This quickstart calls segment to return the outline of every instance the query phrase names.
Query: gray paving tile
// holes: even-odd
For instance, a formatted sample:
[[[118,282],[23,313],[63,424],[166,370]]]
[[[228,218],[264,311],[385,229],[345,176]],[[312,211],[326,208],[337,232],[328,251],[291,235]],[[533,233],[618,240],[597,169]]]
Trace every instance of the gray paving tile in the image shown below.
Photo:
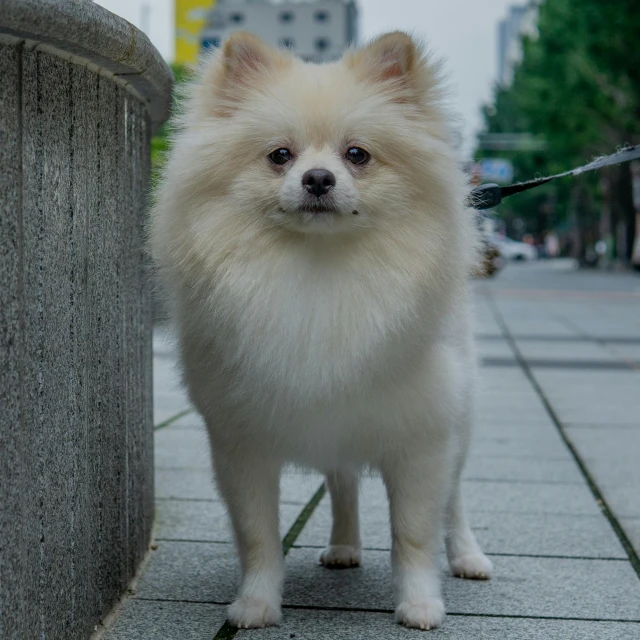
[[[364,548],[390,549],[390,535],[389,512],[387,505],[372,507],[366,504],[360,504],[360,515],[361,539]],[[325,498],[321,504],[316,509],[296,541],[297,546],[306,546],[323,547],[328,544],[331,528],[331,511],[329,499]]]
[[[290,471],[283,474],[281,478],[280,491],[280,498],[281,502],[288,502],[306,504],[324,481],[324,477],[318,473],[312,472],[298,472]]]
[[[476,412],[482,414],[501,414],[506,413],[508,417],[512,419],[513,424],[529,424],[533,421],[532,417],[537,418],[541,418],[540,422],[545,423],[550,421],[549,416],[544,412],[539,411],[544,408],[539,397],[531,389],[531,393],[513,392],[505,392],[501,393],[491,392],[480,392],[476,394],[475,403]]]
[[[193,408],[190,404],[186,396],[179,394],[169,394],[167,393],[154,396],[154,424],[157,425],[174,416],[178,413]]]
[[[137,584],[136,595],[141,598],[148,599],[218,603],[227,603],[231,601],[236,591],[239,579],[239,570],[234,545],[226,543],[159,541],[157,549],[152,554]]]
[[[501,425],[492,425],[476,429],[471,446],[471,455],[479,457],[487,456],[496,457],[529,458],[533,457],[540,461],[547,459],[564,459],[568,461],[572,460],[571,453],[557,431],[546,425],[539,427],[516,427]]]
[[[591,342],[567,342],[536,340],[516,340],[519,349],[523,356],[527,359],[564,360],[583,361],[604,361],[606,362],[617,361],[620,359],[609,350],[597,343]]]
[[[167,324],[156,324],[153,329],[153,347],[154,353],[174,354],[177,353],[177,345],[175,333],[171,327]]]
[[[214,486],[212,471],[205,469],[155,469],[155,493],[156,499],[163,499],[167,498],[193,500],[218,500],[219,496]]]
[[[575,484],[511,483],[489,481],[464,481],[462,487],[463,497],[468,513],[481,512],[499,514],[536,514],[540,516],[553,515],[597,516],[602,515],[592,494],[585,483]],[[360,484],[360,501],[363,509],[389,508],[382,482],[378,477],[363,479]]]
[[[441,628],[430,631],[426,637],[452,640],[637,640],[640,629],[637,623],[604,622],[518,618],[514,619],[449,615]],[[284,608],[282,625],[259,631],[260,639],[269,640],[292,638],[296,640],[369,640],[382,637],[386,640],[405,640],[416,637],[423,638],[414,630],[409,630],[395,623],[392,614],[349,611],[324,611],[308,609],[290,609]],[[255,638],[256,631],[239,631],[237,638]]]
[[[603,516],[578,516],[523,514],[498,514],[475,512],[469,514],[470,525],[485,553],[494,554],[610,558],[627,559],[626,554],[608,522]],[[371,508],[365,504],[360,508],[362,544],[364,548],[389,549],[391,545],[388,508]],[[316,509],[297,541],[296,545],[322,547],[328,543],[331,526],[330,503],[326,501]]]
[[[481,358],[487,358],[516,359],[511,348],[505,340],[478,340],[476,343],[478,356]]]
[[[203,419],[197,411],[194,411],[190,413],[174,422],[167,428],[172,430],[187,429],[205,430],[206,427]]]
[[[587,485],[565,484],[508,483],[477,481],[463,482],[463,495],[468,511],[517,514],[522,513],[537,514],[541,517],[548,515],[599,515],[600,511]]]
[[[637,425],[640,421],[640,400],[638,376],[637,371],[584,371],[574,370],[570,372],[536,368],[534,373],[562,423],[590,423],[612,425]]]
[[[630,518],[620,517],[619,521],[631,543],[634,547],[637,554],[640,555],[640,518]]]
[[[522,409],[517,404],[512,406],[504,404],[491,407],[487,406],[480,406],[475,412],[475,424],[498,424],[515,426],[522,425],[535,425],[548,424],[550,419],[548,414],[545,409],[540,406]]]
[[[221,542],[232,542],[233,538],[226,510],[222,502],[204,502],[173,500],[159,500],[156,504],[156,522],[155,539],[160,540],[179,540]],[[280,504],[280,529],[283,537],[301,512],[301,505]]]
[[[211,460],[208,436],[205,429],[172,429],[168,427],[156,431],[154,435],[155,457],[155,468],[187,468],[211,470]]]
[[[620,358],[638,363],[640,363],[640,344],[628,344],[624,345],[618,344],[608,344],[608,348]]]
[[[450,613],[521,616],[526,617],[534,616],[610,620],[640,620],[640,582],[629,563],[620,561],[514,557],[494,557],[495,578],[488,582],[460,580],[446,575],[443,582],[445,603]],[[316,565],[317,549],[293,549],[287,558],[287,575],[284,598],[284,604],[319,607],[362,608],[392,610],[391,578],[388,552],[372,551],[367,553],[365,564],[361,568],[345,571],[332,571]]]
[[[198,500],[219,500],[220,496],[214,486],[213,475],[209,469],[182,469],[160,468],[155,471],[155,494],[157,499]],[[322,478],[317,474],[289,474],[282,475],[280,494],[280,501],[285,503],[306,504],[322,482]]]
[[[464,479],[503,481],[520,482],[571,483],[583,484],[584,480],[578,468],[573,459],[567,459],[563,456],[557,459],[530,457],[504,457],[493,455],[488,456],[472,455],[467,462],[464,473]]]
[[[614,512],[618,517],[640,517],[640,466],[638,462],[640,455],[640,429],[609,426],[599,428],[567,428],[567,433]]]
[[[483,550],[490,554],[541,555],[573,557],[614,558],[627,559],[626,554],[609,523],[602,515],[594,516],[572,516],[544,514],[493,514],[474,512],[469,516],[470,524]]]
[[[637,483],[620,485],[618,481],[614,483],[599,483],[599,487],[610,508],[617,518],[636,518],[640,517],[640,511],[638,494],[640,490],[640,485]]]
[[[125,604],[113,625],[105,634],[104,640],[211,640],[226,618],[226,606],[207,604],[175,602],[159,602],[130,599]]]
[[[186,393],[181,382],[181,375],[175,360],[171,358],[162,357],[154,355],[153,376],[154,395],[165,393],[179,393],[184,394]]]

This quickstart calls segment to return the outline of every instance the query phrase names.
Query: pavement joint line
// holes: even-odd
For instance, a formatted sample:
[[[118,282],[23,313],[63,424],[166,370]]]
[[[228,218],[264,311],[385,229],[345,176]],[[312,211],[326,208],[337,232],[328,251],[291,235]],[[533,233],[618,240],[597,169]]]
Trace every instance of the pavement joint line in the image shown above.
[[[485,552],[485,555],[495,557],[537,558],[548,559],[586,560],[590,561],[623,562],[628,562],[628,558],[624,557],[606,557],[584,556],[573,556],[549,554],[511,553],[493,552]],[[325,545],[304,544],[292,546],[296,549],[324,549]],[[384,548],[363,546],[362,551],[384,552],[386,553],[390,552],[391,548]]]
[[[154,426],[154,432],[168,426],[183,417],[193,412],[193,409],[186,409],[182,411],[177,413],[160,423]]]
[[[326,484],[323,482],[316,491],[308,502],[304,507],[282,540],[282,545],[283,555],[286,556],[300,534],[316,508],[326,493]],[[239,630],[228,621],[225,621],[212,640],[230,640],[234,638]]]
[[[154,500],[159,501],[189,502],[217,503],[221,503],[222,502],[221,498],[194,498],[163,496],[156,496]],[[280,505],[296,506],[300,506],[305,503],[291,501],[291,500],[280,501]],[[208,470],[202,469],[203,472]],[[160,469],[164,469],[161,466]],[[211,473],[209,469],[209,473]]]
[[[592,618],[548,616],[486,613],[454,612],[447,611],[447,617],[457,617],[534,620],[547,620],[577,622],[594,622],[640,624],[640,619],[626,618]],[[376,613],[393,615],[394,609],[356,607],[318,606],[311,605],[283,604],[282,608],[288,610],[300,610],[355,613]],[[149,602],[222,606],[230,605],[229,601],[198,600],[180,599],[136,597],[136,601]],[[241,629],[234,629],[234,634]],[[232,638],[233,636],[221,636]]]
[[[512,619],[548,620],[567,621],[604,622],[640,624],[640,619],[626,618],[593,618],[546,616],[507,614],[482,613],[460,612],[452,612],[446,611],[446,617],[472,617],[489,618]],[[350,612],[371,613],[394,614],[394,609],[354,607],[350,608],[331,606],[324,606],[283,604],[282,609],[301,610],[331,611]]]
[[[231,545],[233,541],[229,540],[214,540],[192,539],[179,538],[163,537],[157,537],[153,540],[158,543],[163,542],[191,543],[198,544],[226,545]]]
[[[502,484],[517,485],[521,484],[544,485],[556,485],[571,486],[582,485],[582,482],[574,481],[535,480],[517,479],[508,479],[471,477],[469,478],[463,478],[463,482]]]
[[[558,554],[506,553],[502,552],[485,552],[487,556],[506,557],[529,558],[558,559],[617,562],[628,562],[628,557],[592,556],[582,556]],[[168,542],[221,545],[231,545],[233,541],[229,540],[184,539],[186,538],[157,537],[154,539],[156,543]],[[309,544],[292,544],[288,549],[324,549],[327,545]],[[362,551],[383,552],[390,552],[390,547],[386,548],[363,546]]]
[[[600,509],[609,522],[627,555],[630,563],[636,574],[640,579],[640,559],[626,533],[613,512],[578,451],[566,433],[564,426],[537,380],[527,361],[522,354],[493,296],[486,289],[485,294],[495,318],[521,367],[523,372],[540,398],[545,408],[556,427],[565,444],[568,448],[580,470]]]

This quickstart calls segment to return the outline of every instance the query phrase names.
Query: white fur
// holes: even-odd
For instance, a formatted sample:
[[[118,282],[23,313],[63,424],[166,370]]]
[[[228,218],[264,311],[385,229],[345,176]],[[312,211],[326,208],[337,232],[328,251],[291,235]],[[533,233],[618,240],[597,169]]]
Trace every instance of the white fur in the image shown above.
[[[468,445],[475,364],[469,311],[468,274],[475,258],[475,232],[471,213],[464,208],[466,185],[451,148],[436,65],[404,34],[388,34],[332,65],[315,66],[270,49],[248,34],[238,34],[204,65],[189,94],[152,215],[151,243],[180,340],[184,376],[192,399],[208,424],[217,481],[233,523],[243,574],[238,600],[229,608],[230,621],[245,628],[278,623],[284,567],[278,534],[278,479],[282,466],[291,462],[327,473],[334,519],[330,544],[320,558],[324,565],[358,565],[362,559],[357,510],[357,472],[365,467],[380,470],[389,491],[393,539],[392,557],[398,621],[412,627],[429,628],[440,624],[445,613],[434,559],[445,531],[450,565],[457,576],[487,578],[492,570],[464,520],[459,491],[460,476]],[[336,212],[318,215],[299,210],[305,197],[300,178],[308,168],[326,168],[336,175],[336,186],[329,194]],[[267,155],[279,146],[290,148],[296,159],[283,170],[270,165]],[[371,152],[370,164],[356,168],[343,157],[347,147],[357,145]]]

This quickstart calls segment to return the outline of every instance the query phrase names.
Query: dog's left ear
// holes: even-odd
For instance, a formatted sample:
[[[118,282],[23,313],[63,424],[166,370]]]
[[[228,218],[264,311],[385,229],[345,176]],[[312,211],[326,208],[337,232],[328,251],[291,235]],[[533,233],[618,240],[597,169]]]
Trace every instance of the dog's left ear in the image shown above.
[[[423,54],[422,48],[408,34],[401,32],[392,32],[378,37],[362,48],[349,52],[345,56],[345,62],[361,81],[385,85],[389,91],[395,94],[396,102],[420,102],[429,86],[437,83],[434,72]]]
[[[352,67],[367,73],[370,77],[381,81],[388,80],[401,79],[409,75],[414,67],[415,59],[419,56],[415,44],[410,36],[402,32],[394,32],[380,36],[364,47],[354,53],[350,62]]]

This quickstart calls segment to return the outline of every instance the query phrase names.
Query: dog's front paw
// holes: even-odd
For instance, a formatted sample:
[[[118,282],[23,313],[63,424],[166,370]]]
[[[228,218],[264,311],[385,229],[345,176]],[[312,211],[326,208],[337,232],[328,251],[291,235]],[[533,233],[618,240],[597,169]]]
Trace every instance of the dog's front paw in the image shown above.
[[[238,628],[261,628],[278,624],[281,619],[281,613],[280,606],[265,599],[244,596],[238,599],[229,607],[228,614],[228,618],[231,623]]]
[[[321,564],[328,568],[348,568],[361,566],[361,549],[350,545],[329,545],[321,554],[319,560]]]
[[[395,615],[397,622],[411,628],[427,630],[440,626],[444,619],[445,615],[444,601],[440,598],[431,598],[421,602],[403,602],[396,608]]]
[[[470,554],[461,556],[450,561],[450,567],[454,576],[469,579],[486,580],[490,578],[493,570],[492,562],[482,553],[478,553]]]

